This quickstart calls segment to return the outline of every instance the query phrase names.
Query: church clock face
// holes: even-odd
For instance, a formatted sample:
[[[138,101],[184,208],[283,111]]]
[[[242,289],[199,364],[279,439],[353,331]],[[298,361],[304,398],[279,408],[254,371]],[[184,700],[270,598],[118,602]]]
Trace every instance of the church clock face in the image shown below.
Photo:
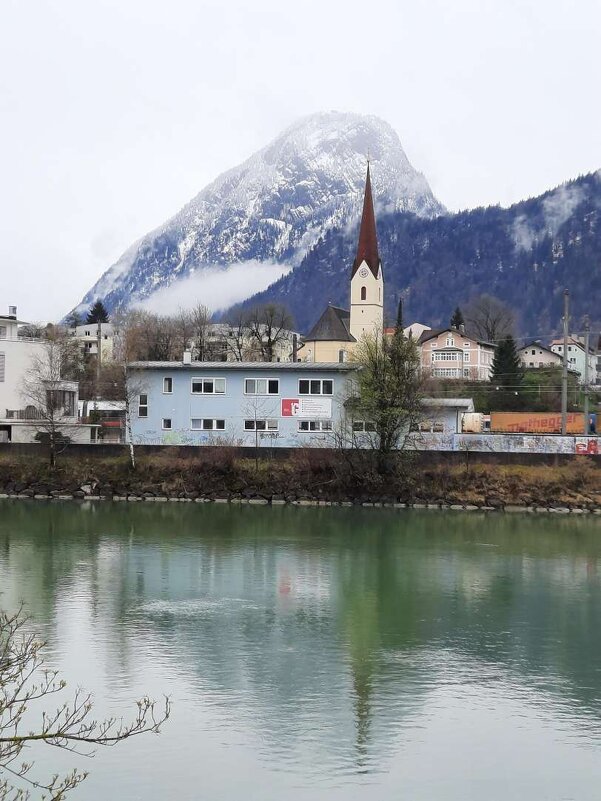
[[[368,273],[368,272],[367,268],[364,267],[359,270],[359,273],[360,277],[364,278],[367,277]]]

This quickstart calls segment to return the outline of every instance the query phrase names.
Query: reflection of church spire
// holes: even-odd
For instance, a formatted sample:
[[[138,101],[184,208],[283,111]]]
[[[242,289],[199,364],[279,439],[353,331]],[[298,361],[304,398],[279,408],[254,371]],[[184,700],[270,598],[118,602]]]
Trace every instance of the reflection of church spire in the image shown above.
[[[357,764],[358,769],[367,770],[369,733],[371,718],[370,698],[372,686],[371,678],[373,670],[369,659],[353,660],[352,666],[354,697],[353,702],[355,717]]]
[[[348,590],[346,609],[346,629],[349,652],[349,659],[353,685],[353,706],[355,717],[357,768],[361,770],[368,770],[368,748],[372,711],[371,704],[372,680],[374,672],[374,661],[379,645],[379,631],[377,607],[378,603],[376,595],[359,590],[360,584],[353,584]]]

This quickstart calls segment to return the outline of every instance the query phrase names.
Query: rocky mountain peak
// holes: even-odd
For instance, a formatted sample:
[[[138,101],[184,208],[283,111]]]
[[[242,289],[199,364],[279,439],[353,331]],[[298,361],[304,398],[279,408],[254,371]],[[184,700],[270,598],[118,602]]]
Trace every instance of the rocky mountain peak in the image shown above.
[[[175,216],[131,246],[86,295],[78,309],[87,309],[94,300],[101,298],[109,310],[122,309],[148,298],[154,293],[187,277],[246,263],[268,262],[296,267],[313,245],[330,230],[354,222],[360,212],[368,153],[371,163],[376,211],[409,211],[423,217],[431,217],[444,212],[423,175],[412,167],[394,130],[385,121],[373,116],[328,111],[299,119],[274,140],[240,165],[224,173],[206,187]],[[210,304],[210,299],[198,296],[198,301]]]

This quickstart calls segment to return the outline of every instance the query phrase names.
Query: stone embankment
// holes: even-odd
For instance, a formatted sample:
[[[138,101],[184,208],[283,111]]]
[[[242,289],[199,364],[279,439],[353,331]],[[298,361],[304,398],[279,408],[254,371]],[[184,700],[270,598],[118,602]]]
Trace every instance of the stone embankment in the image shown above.
[[[382,496],[368,499],[364,496],[334,500],[321,497],[309,497],[305,494],[272,495],[259,492],[252,488],[247,488],[241,493],[213,493],[204,495],[193,492],[183,492],[167,495],[146,491],[137,494],[126,489],[90,483],[54,489],[48,484],[28,484],[20,482],[10,482],[0,488],[0,499],[10,498],[59,501],[72,500],[160,503],[200,503],[264,505],[280,506],[285,505],[306,506],[338,506],[345,507],[358,506],[370,508],[420,509],[462,511],[475,511],[517,513],[593,514],[601,515],[601,506],[589,500],[581,505],[567,505],[560,503],[548,505],[533,505],[517,503],[506,503],[498,497],[487,498],[484,502],[446,502],[443,498],[432,501],[419,498],[401,501],[398,497]]]

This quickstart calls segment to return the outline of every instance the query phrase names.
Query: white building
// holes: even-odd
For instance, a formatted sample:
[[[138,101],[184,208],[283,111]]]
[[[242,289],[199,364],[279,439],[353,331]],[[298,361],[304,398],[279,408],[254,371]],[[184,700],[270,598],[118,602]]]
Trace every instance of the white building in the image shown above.
[[[6,315],[0,314],[0,441],[12,441],[12,429],[18,419],[24,415],[22,392],[25,379],[33,358],[42,354],[42,344],[39,340],[35,340],[18,336],[18,328],[19,324],[16,307],[10,306]]]
[[[23,394],[26,381],[34,360],[44,357],[44,341],[19,336],[19,325],[23,324],[17,318],[17,308],[10,306],[7,315],[0,315],[0,442],[36,442],[36,437],[44,428],[40,421],[42,416],[36,406],[26,399]],[[54,382],[47,388],[48,402],[53,402],[55,410],[60,402],[61,427],[71,440],[81,442],[90,442],[96,427],[77,425],[78,383],[69,381]]]
[[[585,363],[585,350],[583,342],[575,338],[569,338],[567,348],[568,364],[568,368],[578,373],[580,384],[584,383]],[[590,385],[596,383],[597,369],[597,355],[593,348],[589,347],[588,360],[588,381]],[[563,359],[563,339],[555,339],[551,345],[551,350]]]
[[[518,354],[524,366],[528,368],[562,367],[562,357],[558,353],[543,345],[538,341],[533,341],[518,349]]]
[[[112,323],[91,323],[79,325],[74,328],[70,329],[70,333],[77,341],[85,355],[97,356],[100,345],[101,362],[105,363],[113,360],[114,356],[114,331]]]

